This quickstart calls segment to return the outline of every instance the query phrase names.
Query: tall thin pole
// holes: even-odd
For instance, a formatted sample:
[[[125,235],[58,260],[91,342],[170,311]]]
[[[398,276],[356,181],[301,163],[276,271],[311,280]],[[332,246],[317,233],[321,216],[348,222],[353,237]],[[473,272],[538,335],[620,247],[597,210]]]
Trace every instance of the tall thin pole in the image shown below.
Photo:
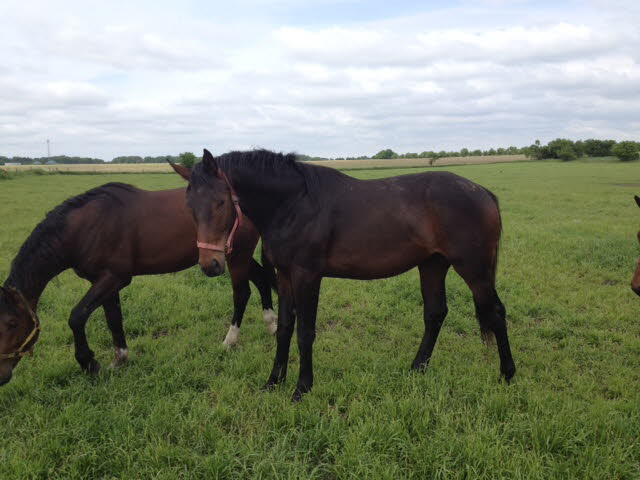
[[[50,141],[48,138],[46,142],[47,144],[47,158],[49,161],[50,155]]]

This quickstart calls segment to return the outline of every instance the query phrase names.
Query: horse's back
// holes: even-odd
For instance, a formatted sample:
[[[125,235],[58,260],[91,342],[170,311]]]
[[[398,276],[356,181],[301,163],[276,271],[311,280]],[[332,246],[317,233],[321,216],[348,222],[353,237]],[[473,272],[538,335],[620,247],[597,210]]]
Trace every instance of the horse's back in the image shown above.
[[[332,207],[324,216],[333,226],[329,234],[327,273],[332,276],[346,276],[358,278],[372,278],[395,275],[423,262],[432,255],[438,253],[454,261],[467,257],[474,248],[477,255],[490,258],[496,254],[501,227],[499,211],[495,197],[487,190],[471,181],[449,172],[428,172],[375,180],[359,181],[341,187],[343,193],[334,195]],[[307,228],[321,229],[322,221]]]
[[[109,269],[125,275],[135,275],[178,271],[194,264],[198,258],[195,246],[195,228],[186,208],[183,189],[156,191],[147,191],[128,185],[118,185],[108,184],[83,206],[70,213],[67,222],[67,241],[73,250],[78,270],[88,276],[102,270]]]

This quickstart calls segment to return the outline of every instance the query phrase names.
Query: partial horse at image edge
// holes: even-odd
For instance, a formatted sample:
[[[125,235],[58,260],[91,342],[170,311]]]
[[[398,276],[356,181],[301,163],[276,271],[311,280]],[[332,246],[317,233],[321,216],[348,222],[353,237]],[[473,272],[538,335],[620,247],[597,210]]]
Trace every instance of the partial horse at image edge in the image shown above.
[[[632,279],[631,286],[632,290],[638,295],[640,296],[640,259],[639,257],[634,275]],[[636,203],[640,208],[640,198],[636,194],[634,197]],[[640,242],[640,230],[637,234],[638,241]]]

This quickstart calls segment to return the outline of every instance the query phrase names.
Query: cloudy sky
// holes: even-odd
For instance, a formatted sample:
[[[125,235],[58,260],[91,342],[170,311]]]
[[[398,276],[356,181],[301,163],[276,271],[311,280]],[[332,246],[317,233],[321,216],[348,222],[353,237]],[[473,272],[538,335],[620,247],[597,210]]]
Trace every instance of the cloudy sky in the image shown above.
[[[215,152],[258,147],[332,157],[372,154],[385,147],[399,152],[528,145],[538,138],[544,143],[557,137],[640,139],[640,3],[635,0],[579,1],[472,0],[460,1],[318,0],[151,1],[1,0],[0,11],[0,155],[44,156],[49,137],[53,154],[92,156],[108,160],[119,155],[161,155],[209,148]]]

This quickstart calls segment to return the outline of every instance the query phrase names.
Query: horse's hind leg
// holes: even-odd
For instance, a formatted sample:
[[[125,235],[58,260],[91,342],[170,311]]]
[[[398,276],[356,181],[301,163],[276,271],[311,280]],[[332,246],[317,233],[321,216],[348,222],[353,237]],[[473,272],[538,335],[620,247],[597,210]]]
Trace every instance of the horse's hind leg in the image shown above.
[[[229,268],[232,282],[234,306],[234,311],[230,328],[223,342],[224,346],[229,347],[233,346],[238,342],[240,328],[246,307],[251,294],[251,290],[249,284],[249,266],[240,262],[230,263]]]
[[[487,274],[477,275],[470,274],[465,268],[459,269],[454,265],[456,269],[461,275],[473,293],[476,314],[480,325],[482,336],[487,344],[490,340],[492,335],[495,336],[499,354],[501,367],[501,373],[508,383],[514,375],[516,368],[511,352],[507,333],[506,316],[506,311],[495,289],[494,275],[487,270]]]
[[[273,307],[270,284],[270,280],[268,272],[251,257],[251,261],[249,273],[249,280],[257,287],[260,294],[263,311],[263,318],[271,334],[275,334],[277,330],[277,316],[274,311]]]
[[[423,370],[427,367],[440,331],[441,327],[448,312],[446,300],[445,282],[445,278],[450,265],[445,258],[440,255],[434,255],[419,266],[420,277],[422,294],[424,303],[424,316],[425,332],[420,346],[411,368],[415,370]]]
[[[104,302],[103,306],[108,326],[111,332],[115,349],[115,357],[110,367],[118,367],[127,361],[128,357],[128,350],[122,322],[123,318],[121,309],[119,293],[117,292]]]

